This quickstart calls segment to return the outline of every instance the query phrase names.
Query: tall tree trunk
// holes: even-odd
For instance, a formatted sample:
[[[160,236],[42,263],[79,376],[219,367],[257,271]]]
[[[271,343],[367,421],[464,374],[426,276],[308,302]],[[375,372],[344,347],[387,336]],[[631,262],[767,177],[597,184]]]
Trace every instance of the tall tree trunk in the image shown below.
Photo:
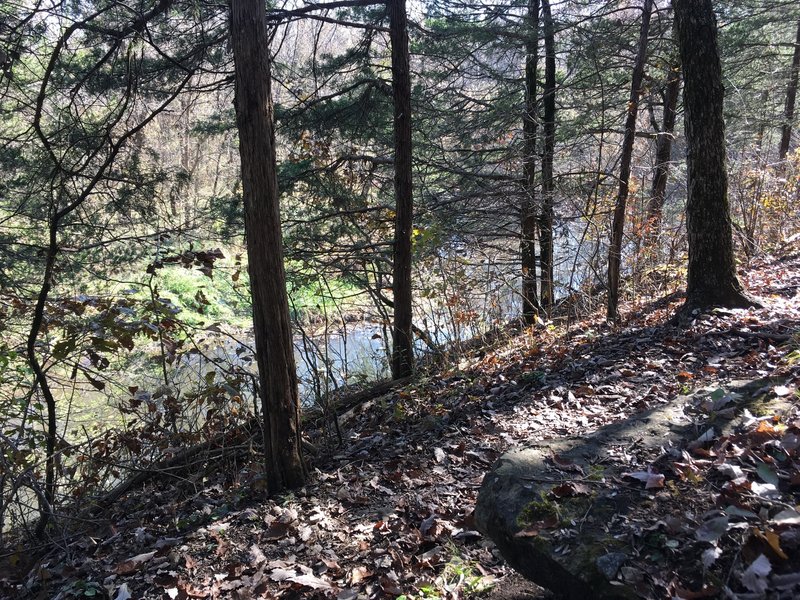
[[[745,294],[736,274],[729,207],[723,108],[724,91],[717,42],[717,26],[711,0],[673,0],[676,28],[684,76],[684,107],[685,133],[688,146],[687,163],[687,181],[688,193],[686,211],[687,216],[688,254],[687,299],[678,316],[689,316],[693,310],[714,306],[747,307],[755,304]]]
[[[784,114],[784,122],[782,128],[782,134],[779,151],[779,159],[784,160],[789,150],[791,140],[792,124],[794,117],[795,104],[798,85],[798,79],[800,75],[800,21],[798,21],[798,25],[789,82],[787,87],[786,100]]]
[[[633,148],[635,136],[639,98],[643,77],[652,7],[652,0],[645,0],[642,12],[642,22],[632,77],[630,96],[628,104],[621,158],[619,188],[615,206],[608,260],[608,297],[607,318],[611,321],[619,320],[618,308],[622,241],[624,229]]]
[[[544,309],[549,312],[554,305],[554,262],[553,239],[554,203],[554,180],[553,171],[555,140],[555,119],[556,69],[553,19],[549,0],[542,0],[544,47],[545,45],[545,86],[543,96],[543,126],[542,189],[543,199],[539,222],[540,261],[541,265],[541,302]]]
[[[651,248],[655,246],[660,236],[664,205],[666,198],[666,187],[668,179],[676,117],[677,101],[680,93],[681,81],[681,67],[677,64],[668,68],[667,80],[664,97],[664,107],[661,127],[657,132],[655,159],[655,170],[652,183],[651,192],[646,211],[645,246]]]
[[[413,371],[412,298],[411,270],[412,262],[412,246],[411,239],[413,219],[411,102],[410,66],[406,8],[406,0],[388,0],[388,9],[390,28],[392,77],[393,81],[395,163],[395,176],[394,180],[396,209],[393,257],[393,275],[392,288],[394,300],[393,343],[391,362],[392,377],[396,379],[410,375]]]
[[[248,258],[248,271],[250,276],[255,337],[263,418],[264,444],[267,492],[273,494],[303,485],[306,477],[306,470],[301,454],[300,408],[285,278],[277,181],[269,50],[266,23],[265,4],[259,0],[231,0],[231,33],[235,70],[235,105],[239,138]]]
[[[537,77],[539,37],[538,33],[539,21],[539,0],[529,0],[526,48],[525,81],[525,112],[523,116],[523,167],[525,179],[525,187],[521,213],[521,246],[523,319],[529,325],[534,323],[536,314],[539,308],[536,273],[536,251],[537,223],[535,182],[537,162],[536,148],[537,126]]]

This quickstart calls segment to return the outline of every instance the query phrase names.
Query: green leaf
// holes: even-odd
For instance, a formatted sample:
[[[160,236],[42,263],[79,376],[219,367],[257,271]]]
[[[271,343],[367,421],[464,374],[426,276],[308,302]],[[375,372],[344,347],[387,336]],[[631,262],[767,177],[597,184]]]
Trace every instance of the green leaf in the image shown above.
[[[719,388],[715,390],[710,394],[710,398],[715,401],[721,400],[725,395],[726,393],[724,389],[720,388]]]
[[[68,356],[71,351],[75,349],[76,343],[75,336],[70,336],[61,340],[54,345],[52,353],[53,359],[62,360]]]
[[[760,463],[757,467],[757,472],[760,478],[766,483],[772,484],[777,487],[779,484],[779,480],[777,475],[774,469],[769,465],[765,463]]]
[[[116,351],[118,348],[118,344],[114,341],[103,338],[97,337],[92,337],[91,342],[93,347],[98,350],[110,352]]]
[[[105,382],[100,381],[93,378],[88,373],[84,371],[83,373],[85,377],[94,388],[100,391],[104,390],[105,386]]]

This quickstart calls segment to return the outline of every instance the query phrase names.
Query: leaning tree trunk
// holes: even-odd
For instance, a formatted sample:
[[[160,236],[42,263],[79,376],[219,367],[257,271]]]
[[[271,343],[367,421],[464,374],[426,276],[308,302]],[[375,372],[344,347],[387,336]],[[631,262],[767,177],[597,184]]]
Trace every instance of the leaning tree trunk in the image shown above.
[[[655,170],[649,199],[646,212],[646,222],[644,238],[645,247],[654,249],[660,236],[664,205],[666,198],[666,192],[673,141],[676,116],[677,101],[680,93],[681,77],[681,72],[679,64],[668,68],[666,89],[664,95],[664,104],[662,125],[657,131],[657,136],[655,156]]]
[[[545,52],[545,86],[543,96],[543,123],[542,192],[543,198],[541,212],[539,216],[539,231],[541,274],[541,305],[549,313],[552,309],[554,302],[554,262],[553,239],[554,204],[554,180],[553,169],[555,144],[556,82],[556,67],[553,19],[549,0],[542,0],[542,10],[544,19],[543,28]]]
[[[539,0],[529,0],[526,48],[525,81],[525,112],[523,116],[523,135],[524,139],[523,158],[523,166],[525,181],[525,186],[521,212],[521,244],[523,319],[529,325],[534,323],[536,314],[539,308],[536,273],[536,248],[537,226],[536,195],[535,183],[537,160],[536,152],[537,122],[537,77],[538,55]]]
[[[789,82],[787,87],[786,100],[784,114],[784,122],[782,128],[782,135],[779,150],[779,158],[782,162],[785,159],[790,147],[792,128],[792,123],[794,116],[796,97],[798,85],[798,79],[800,75],[800,21],[798,21],[798,25],[791,69]]]
[[[288,302],[286,290],[277,181],[269,50],[267,37],[265,4],[259,0],[231,0],[231,35],[235,69],[235,105],[239,139],[247,248],[262,411],[267,493],[272,494],[303,485],[306,477],[306,469],[301,454],[300,409]]]
[[[637,52],[634,65],[623,140],[618,194],[615,206],[608,260],[608,296],[607,317],[610,322],[619,320],[618,307],[622,241],[623,236],[633,149],[640,92],[642,84],[649,31],[650,16],[652,11],[652,0],[645,0],[642,12],[642,20]]]
[[[678,316],[689,316],[693,310],[714,306],[737,307],[750,307],[755,303],[746,296],[736,274],[729,207],[723,112],[724,93],[721,68],[717,45],[717,26],[711,0],[673,0],[676,28],[684,77],[684,109],[685,133],[688,147],[687,162],[687,183],[688,193],[686,209],[689,257],[687,283],[687,299]]]
[[[396,208],[393,259],[393,277],[392,288],[394,300],[393,343],[391,362],[392,377],[396,379],[410,375],[413,371],[412,304],[411,268],[412,258],[412,246],[411,239],[413,219],[411,115],[411,96],[409,46],[405,0],[389,0],[388,7],[390,30],[394,113],[395,175],[394,181]]]

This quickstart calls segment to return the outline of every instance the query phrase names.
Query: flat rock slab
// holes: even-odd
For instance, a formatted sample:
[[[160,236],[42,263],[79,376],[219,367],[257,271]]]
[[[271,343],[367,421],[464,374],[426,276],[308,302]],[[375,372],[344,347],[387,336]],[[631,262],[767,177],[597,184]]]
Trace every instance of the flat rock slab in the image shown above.
[[[560,596],[571,600],[652,598],[662,596],[665,588],[657,566],[645,565],[638,559],[637,540],[631,538],[630,519],[647,521],[648,506],[664,484],[663,476],[655,472],[648,474],[648,465],[658,464],[659,459],[680,457],[680,450],[709,434],[709,429],[717,435],[735,426],[744,410],[758,401],[760,410],[780,411],[785,400],[777,399],[765,404],[763,391],[776,384],[774,379],[732,382],[725,387],[734,391],[732,403],[708,420],[692,414],[698,403],[698,396],[680,396],[670,403],[605,427],[586,437],[546,440],[507,452],[499,458],[485,477],[478,497],[475,514],[478,529],[493,540],[509,564],[525,577]]]

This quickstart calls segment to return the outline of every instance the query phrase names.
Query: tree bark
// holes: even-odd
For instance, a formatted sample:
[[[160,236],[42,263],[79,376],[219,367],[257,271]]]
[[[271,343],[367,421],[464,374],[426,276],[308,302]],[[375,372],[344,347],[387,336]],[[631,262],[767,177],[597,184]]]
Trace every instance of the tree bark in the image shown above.
[[[59,216],[57,212],[51,217],[48,229],[49,237],[42,284],[38,295],[31,326],[26,345],[28,363],[35,376],[36,381],[45,400],[47,418],[46,439],[45,481],[44,495],[38,498],[40,518],[36,530],[37,537],[42,538],[48,525],[53,518],[53,511],[56,501],[56,458],[55,451],[57,436],[57,425],[56,402],[45,371],[37,356],[36,347],[41,327],[45,320],[45,307],[51,288],[59,249],[58,241]]]
[[[784,122],[782,128],[782,135],[779,150],[779,160],[783,161],[788,153],[790,145],[795,106],[798,84],[798,79],[800,75],[800,21],[798,21],[798,25],[789,82],[787,87],[786,100],[784,114]]]
[[[642,84],[647,48],[650,18],[652,10],[652,0],[645,0],[642,12],[642,20],[637,52],[634,65],[623,140],[618,195],[616,200],[612,227],[608,261],[608,296],[607,317],[609,321],[619,321],[618,309],[622,240],[624,232],[625,216],[629,191],[629,183],[640,92]]]
[[[267,492],[273,494],[303,485],[306,478],[306,469],[301,455],[300,408],[285,278],[277,181],[269,50],[267,34],[265,4],[258,0],[231,0],[231,36],[235,67],[235,105],[239,139],[248,259],[248,271],[250,276],[255,337],[263,418],[263,431]]]
[[[411,268],[412,262],[412,244],[411,239],[413,220],[411,101],[410,66],[406,8],[406,0],[389,0],[387,5],[390,24],[391,59],[394,112],[395,173],[394,182],[396,207],[393,255],[393,274],[392,289],[394,298],[393,341],[391,364],[392,377],[396,379],[410,375],[413,371],[412,300]]]
[[[717,306],[732,307],[749,307],[755,303],[745,295],[736,273],[729,208],[723,106],[724,93],[721,68],[717,44],[717,26],[711,0],[673,0],[675,24],[684,76],[684,107],[685,133],[688,147],[687,160],[687,218],[688,252],[687,300],[677,317],[690,315],[692,311]]]
[[[539,222],[540,261],[541,275],[541,305],[549,313],[554,303],[554,262],[553,239],[554,203],[554,179],[553,172],[555,137],[555,119],[556,69],[553,19],[549,0],[542,0],[543,28],[545,55],[545,86],[543,96],[543,144],[542,167],[542,189],[543,199]]]
[[[663,120],[657,136],[655,158],[655,168],[649,201],[647,206],[645,236],[644,242],[646,247],[652,248],[657,244],[660,234],[664,206],[666,198],[666,188],[668,179],[676,117],[677,100],[680,94],[681,80],[681,72],[679,64],[669,67],[664,99]]]
[[[539,7],[539,0],[528,0],[528,36],[526,42],[525,86],[525,111],[523,117],[523,168],[525,180],[525,186],[521,214],[521,245],[523,318],[525,323],[529,325],[533,324],[539,307],[536,272],[536,249],[537,227],[536,194],[535,184],[537,161],[536,149],[537,143],[537,87]]]

